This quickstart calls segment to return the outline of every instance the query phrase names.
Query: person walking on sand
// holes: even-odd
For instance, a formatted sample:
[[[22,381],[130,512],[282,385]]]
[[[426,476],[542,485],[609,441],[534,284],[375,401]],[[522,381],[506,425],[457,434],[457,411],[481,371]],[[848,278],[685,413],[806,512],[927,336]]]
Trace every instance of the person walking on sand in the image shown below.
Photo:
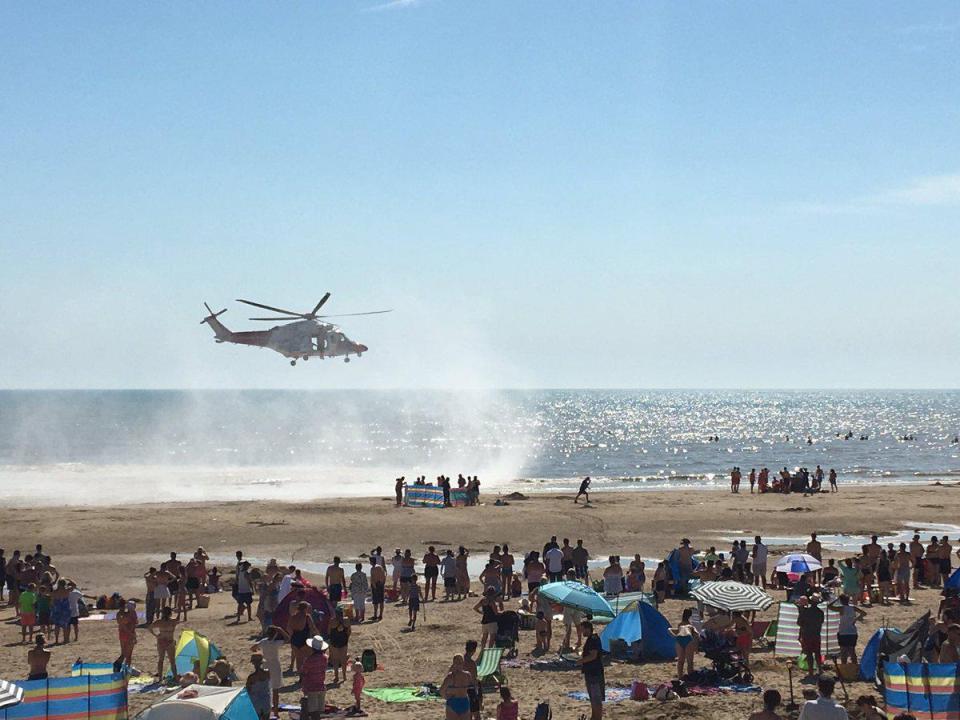
[[[577,493],[574,500],[574,503],[577,504],[580,497],[583,496],[586,498],[586,503],[589,504],[590,502],[588,490],[591,483],[590,476],[584,478],[580,485]]]

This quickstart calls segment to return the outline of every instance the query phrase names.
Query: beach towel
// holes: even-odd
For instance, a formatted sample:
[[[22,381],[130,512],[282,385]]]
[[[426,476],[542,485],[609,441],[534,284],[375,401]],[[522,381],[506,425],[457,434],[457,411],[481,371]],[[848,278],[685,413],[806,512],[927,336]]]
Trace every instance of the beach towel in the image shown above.
[[[631,698],[631,688],[611,687],[606,689],[604,704],[618,703]],[[578,701],[589,702],[589,697],[585,691],[574,691],[568,693],[567,696]]]
[[[777,630],[774,654],[791,657],[800,656],[801,648],[799,636],[799,628],[797,624],[798,608],[793,603],[781,602],[777,622]],[[839,620],[839,613],[826,609],[826,604],[821,604],[820,609],[824,611],[825,618],[821,631],[821,654],[826,657],[834,657],[839,655],[839,648],[836,637]]]
[[[422,694],[422,688],[416,687],[394,687],[392,688],[377,688],[365,689],[361,692],[364,694],[386,703],[406,703],[439,700],[440,698],[436,696]]]
[[[79,622],[100,621],[116,621],[117,611],[111,611],[105,613],[93,614],[79,618]],[[137,613],[138,621],[141,623],[146,621],[146,613],[142,611]]]
[[[890,718],[902,713],[909,713],[924,720],[960,720],[960,682],[958,682],[958,664],[893,663],[888,661],[884,666],[884,693],[886,700],[888,714]]]

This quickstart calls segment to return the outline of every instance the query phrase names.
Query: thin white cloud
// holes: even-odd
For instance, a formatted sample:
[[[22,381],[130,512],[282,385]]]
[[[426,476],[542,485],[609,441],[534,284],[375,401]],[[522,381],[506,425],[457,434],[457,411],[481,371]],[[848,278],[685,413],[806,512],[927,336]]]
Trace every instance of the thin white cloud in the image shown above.
[[[363,9],[366,12],[376,12],[381,11],[402,9],[415,7],[422,4],[422,0],[389,0],[386,2]]]
[[[872,201],[878,204],[889,205],[930,206],[960,206],[960,173],[924,177],[916,179],[903,187],[881,193],[873,197]]]
[[[960,207],[960,173],[952,173],[917,178],[899,187],[884,190],[874,194],[833,201],[802,201],[786,203],[781,208],[791,212],[821,215],[857,214],[874,213],[896,208],[917,207]]]

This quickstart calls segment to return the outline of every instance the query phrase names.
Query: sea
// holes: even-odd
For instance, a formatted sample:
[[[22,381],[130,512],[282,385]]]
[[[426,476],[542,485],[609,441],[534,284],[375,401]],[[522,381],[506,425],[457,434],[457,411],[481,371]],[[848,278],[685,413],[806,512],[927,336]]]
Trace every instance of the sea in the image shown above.
[[[92,390],[88,391],[0,391],[0,496],[6,505],[274,499],[392,495],[395,477],[478,475],[484,493],[570,492],[589,474],[595,490],[706,489],[726,486],[730,469],[820,467],[837,470],[841,484],[957,482],[960,478],[960,391],[504,390],[499,391],[373,390],[313,391],[267,390],[234,391]]]

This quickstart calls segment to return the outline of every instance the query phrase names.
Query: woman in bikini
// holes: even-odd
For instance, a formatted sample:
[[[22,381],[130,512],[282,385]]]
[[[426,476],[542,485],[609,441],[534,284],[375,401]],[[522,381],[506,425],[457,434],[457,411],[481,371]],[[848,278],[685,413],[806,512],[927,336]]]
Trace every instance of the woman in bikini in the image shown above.
[[[311,614],[311,606],[307,601],[302,601],[296,605],[296,611],[290,615],[286,630],[290,638],[291,650],[291,660],[290,669],[300,671],[303,661],[313,651],[306,647],[307,640],[311,637],[319,634]]]
[[[468,691],[474,684],[472,676],[464,667],[464,659],[462,655],[455,655],[452,664],[440,687],[440,694],[445,700],[446,707],[445,714],[445,720],[467,720],[470,716],[470,701],[468,695]]]
[[[135,645],[137,641],[136,636],[136,628],[138,624],[138,620],[135,605],[132,609],[129,604],[122,598],[119,598],[120,608],[117,612],[116,617],[116,621],[118,625],[118,631],[121,657],[127,665],[132,666],[132,656]]]
[[[168,658],[175,683],[180,679],[176,669],[174,634],[178,621],[172,617],[174,609],[166,607],[161,610],[161,618],[147,629],[155,636],[158,654],[157,679],[162,682],[163,676],[163,667],[164,659]]]
[[[684,665],[686,665],[688,673],[693,673],[694,660],[698,647],[698,641],[699,635],[695,627],[691,623],[693,608],[687,608],[683,611],[681,620],[676,629],[671,631],[675,637],[677,661],[677,678],[682,680],[684,673]]]

